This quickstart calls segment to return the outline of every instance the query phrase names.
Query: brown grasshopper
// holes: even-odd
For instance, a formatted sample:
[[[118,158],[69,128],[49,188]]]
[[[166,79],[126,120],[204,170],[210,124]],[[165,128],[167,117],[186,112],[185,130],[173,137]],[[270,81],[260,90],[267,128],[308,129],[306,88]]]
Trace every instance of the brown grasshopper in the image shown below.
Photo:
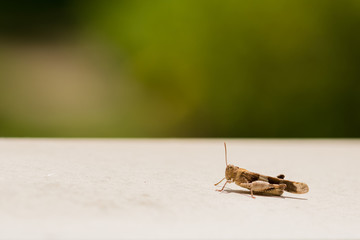
[[[255,173],[247,170],[227,163],[227,151],[226,144],[224,141],[225,153],[225,162],[226,164],[225,177],[214,185],[216,186],[226,179],[226,181],[221,190],[216,190],[222,192],[227,183],[231,183],[234,182],[238,185],[244,188],[249,189],[251,193],[251,197],[254,198],[253,193],[261,193],[269,195],[280,196],[283,194],[284,190],[291,193],[301,194],[306,193],[309,191],[308,185],[304,183],[296,182],[283,179],[286,177],[282,174],[278,175],[276,178]]]

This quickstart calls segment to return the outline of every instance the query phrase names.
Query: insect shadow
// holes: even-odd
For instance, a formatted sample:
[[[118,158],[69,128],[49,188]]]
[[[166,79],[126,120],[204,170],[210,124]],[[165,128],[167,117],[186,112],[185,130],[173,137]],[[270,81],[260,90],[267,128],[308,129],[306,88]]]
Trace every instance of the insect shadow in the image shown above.
[[[266,197],[275,198],[286,199],[303,200],[308,200],[307,198],[303,198],[287,196],[276,196],[264,193],[258,192],[259,193],[254,193],[254,195]],[[239,194],[248,195],[250,194],[250,191],[243,190],[239,190],[227,189],[227,188],[223,190],[223,192],[230,193],[235,193]]]

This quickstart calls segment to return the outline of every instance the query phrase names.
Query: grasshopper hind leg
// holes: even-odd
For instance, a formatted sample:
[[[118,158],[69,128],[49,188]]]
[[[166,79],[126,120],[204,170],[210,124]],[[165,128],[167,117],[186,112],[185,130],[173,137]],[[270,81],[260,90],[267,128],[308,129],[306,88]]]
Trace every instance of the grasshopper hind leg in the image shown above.
[[[271,189],[264,191],[264,194],[269,195],[277,196],[281,196],[283,194],[284,190],[280,185],[279,187]]]
[[[255,182],[247,183],[241,183],[239,184],[240,186],[250,190],[252,198],[256,198],[253,195],[253,193],[257,193],[267,195],[277,196],[281,196],[283,193],[286,186],[285,184],[271,184],[266,182],[260,181],[253,181]]]

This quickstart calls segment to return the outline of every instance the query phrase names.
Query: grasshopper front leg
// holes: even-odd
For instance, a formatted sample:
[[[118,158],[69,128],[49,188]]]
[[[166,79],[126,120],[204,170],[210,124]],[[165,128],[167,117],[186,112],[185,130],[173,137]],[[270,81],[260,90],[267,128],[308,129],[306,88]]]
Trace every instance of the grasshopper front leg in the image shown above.
[[[222,192],[225,187],[227,183],[231,183],[232,181],[231,180],[227,180],[221,189],[222,190],[218,190],[218,188],[216,191]],[[219,181],[219,183],[220,183],[220,182]]]
[[[226,179],[225,177],[218,182],[219,183],[213,184],[216,186],[222,182],[222,181]]]

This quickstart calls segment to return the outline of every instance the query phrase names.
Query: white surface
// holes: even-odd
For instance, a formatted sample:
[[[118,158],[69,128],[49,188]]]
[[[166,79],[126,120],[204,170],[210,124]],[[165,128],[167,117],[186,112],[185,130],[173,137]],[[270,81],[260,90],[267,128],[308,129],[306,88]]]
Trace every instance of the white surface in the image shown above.
[[[275,176],[283,172],[287,179],[304,182],[309,185],[309,193],[302,195],[285,193],[283,198],[259,196],[254,200],[247,194],[229,190],[241,190],[234,184],[228,185],[228,191],[223,193],[216,192],[213,184],[224,176],[224,157],[223,140],[165,140],[144,140],[28,139],[0,139],[0,239],[119,239],[123,238],[146,239],[171,238],[212,239],[269,238],[274,239],[325,238],[360,238],[359,224],[360,220],[360,182],[359,178],[360,140],[227,140],[229,162],[252,171]]]

